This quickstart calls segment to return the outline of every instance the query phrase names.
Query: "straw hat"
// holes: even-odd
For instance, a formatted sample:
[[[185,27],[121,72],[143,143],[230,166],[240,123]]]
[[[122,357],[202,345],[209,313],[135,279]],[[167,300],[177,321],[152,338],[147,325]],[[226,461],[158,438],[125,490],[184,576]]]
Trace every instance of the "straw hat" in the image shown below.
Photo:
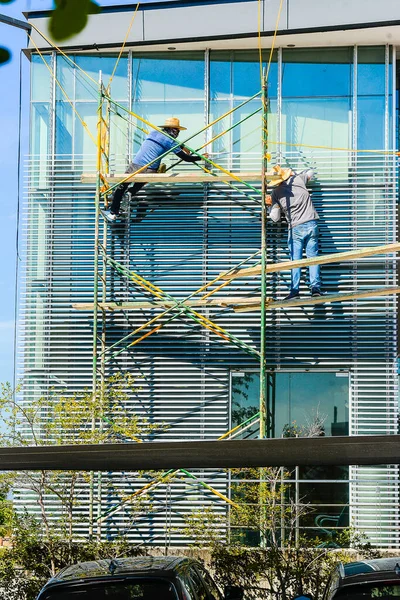
[[[292,169],[288,168],[283,168],[279,165],[275,165],[272,170],[272,173],[266,173],[266,177],[268,180],[269,176],[275,178],[272,180],[267,184],[271,187],[275,187],[279,185],[283,182],[287,180],[293,173]]]
[[[166,119],[164,124],[163,125],[159,125],[158,127],[163,128],[172,128],[182,130],[186,130],[187,128],[180,125],[180,120],[175,117],[171,117]]]

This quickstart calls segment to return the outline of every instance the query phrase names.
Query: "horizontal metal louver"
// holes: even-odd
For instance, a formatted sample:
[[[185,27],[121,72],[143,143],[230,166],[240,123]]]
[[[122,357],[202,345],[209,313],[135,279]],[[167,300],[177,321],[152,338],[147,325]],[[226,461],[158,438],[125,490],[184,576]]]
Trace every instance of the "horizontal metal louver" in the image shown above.
[[[75,310],[72,304],[93,301],[94,219],[94,186],[80,183],[82,172],[95,172],[95,154],[72,155],[52,150],[27,157],[26,182],[22,227],[23,245],[20,290],[19,371],[24,377],[23,401],[28,403],[52,386],[75,392],[92,385],[92,314]],[[244,194],[223,184],[151,186],[139,194],[139,202],[146,202],[146,215],[139,223],[132,219],[107,230],[108,255],[178,299],[182,299],[222,272],[237,265],[260,248],[260,206],[242,184],[236,185]],[[350,371],[351,393],[349,404],[350,435],[397,433],[398,393],[396,362],[397,297],[391,296],[332,304],[281,309],[267,314],[267,365],[273,370]],[[137,377],[140,388],[127,407],[140,416],[169,426],[157,439],[216,439],[228,430],[230,421],[230,371],[257,370],[259,361],[182,316],[106,364],[106,375],[128,370]],[[398,171],[394,158],[380,151],[367,153],[344,151],[282,149],[270,159],[300,170],[311,165],[317,173],[311,186],[313,200],[321,218],[321,253],[337,252],[394,242],[397,236],[396,212]],[[103,531],[105,536],[126,528],[132,541],[184,545],[189,541],[181,535],[182,515],[209,505],[224,514],[227,505],[182,474],[182,479],[155,488],[153,514],[135,517],[134,525],[129,511],[117,511]],[[351,521],[380,546],[399,547],[398,499],[398,470],[391,465],[378,468],[352,467],[349,474]],[[396,256],[369,257],[356,262],[330,264],[322,268],[324,289],[329,292],[348,292],[396,284]],[[257,351],[260,343],[260,313],[235,313],[229,308],[212,308],[203,313]],[[109,346],[159,313],[154,309],[109,313],[105,330]],[[102,512],[110,508],[125,494],[139,490],[149,479],[117,473],[103,475]],[[107,301],[143,300],[150,297],[109,268],[107,272]],[[286,226],[269,223],[267,237],[269,263],[288,259]],[[217,156],[220,164],[230,169],[258,171],[262,167],[258,151]],[[236,280],[219,292],[219,296],[249,296],[261,293],[258,278]],[[268,295],[282,300],[290,286],[289,271],[268,276]],[[228,474],[205,471],[194,474],[223,494],[230,495]],[[125,156],[112,154],[112,169],[116,172],[125,170]],[[35,498],[22,491],[19,501],[35,511]],[[82,484],[81,514],[87,515],[88,487]],[[87,525],[76,524],[77,535],[87,534]],[[301,292],[309,293],[303,278]]]

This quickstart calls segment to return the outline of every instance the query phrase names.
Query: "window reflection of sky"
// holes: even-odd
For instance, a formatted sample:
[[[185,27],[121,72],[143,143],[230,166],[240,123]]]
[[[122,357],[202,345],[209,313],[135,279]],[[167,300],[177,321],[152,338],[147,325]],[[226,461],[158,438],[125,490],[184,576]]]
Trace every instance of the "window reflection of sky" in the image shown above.
[[[297,51],[287,50],[283,51],[282,108],[283,139],[289,143],[320,145],[331,147],[349,147],[351,143],[351,125],[352,61],[351,54],[349,49],[330,50],[326,49],[301,49]]]
[[[179,58],[174,59],[169,55],[144,55],[133,59],[133,86],[134,100],[182,100],[191,99],[204,100],[204,55],[200,52],[195,53],[179,53]]]
[[[353,126],[353,48],[329,48],[307,49],[283,49],[281,136],[290,144],[307,144],[331,147],[351,147]],[[183,119],[191,134],[204,125],[205,92],[205,57],[203,52],[149,53],[134,53],[132,64],[132,90],[134,110],[150,121],[160,123],[166,116],[175,115]],[[357,149],[383,148],[385,143],[385,51],[383,47],[358,48],[357,87]],[[257,51],[214,51],[210,53],[210,119],[214,119],[260,90],[260,71]],[[76,103],[76,108],[95,135],[97,88],[62,57],[57,57],[57,75],[64,88]],[[259,152],[261,143],[259,133],[260,117],[258,113],[237,128],[217,139],[213,145],[213,152]],[[74,60],[97,81],[100,70],[106,84],[115,66],[116,56],[73,55]],[[32,59],[32,101],[41,102],[48,100],[50,92],[50,77],[39,56]],[[276,138],[277,89],[278,65],[276,52],[270,66],[268,89],[270,101],[269,132],[271,141]],[[120,103],[128,102],[128,60],[125,55],[120,61],[112,82],[112,96]],[[250,114],[260,102],[258,98],[211,128],[213,136],[228,128],[238,119]],[[80,125],[76,122],[74,142],[68,139],[58,145],[57,152],[70,154],[72,147],[77,154],[89,152],[84,136],[79,133]],[[63,105],[66,101],[62,93],[57,90],[59,124],[66,114]],[[115,153],[126,154],[125,136],[120,134]],[[127,127],[120,118],[115,128],[125,132]],[[134,150],[143,136],[139,132]],[[72,130],[69,124],[65,123],[69,136]],[[265,52],[264,65],[270,57]],[[113,140],[119,137],[114,130]],[[388,105],[391,111],[392,105],[389,97]]]

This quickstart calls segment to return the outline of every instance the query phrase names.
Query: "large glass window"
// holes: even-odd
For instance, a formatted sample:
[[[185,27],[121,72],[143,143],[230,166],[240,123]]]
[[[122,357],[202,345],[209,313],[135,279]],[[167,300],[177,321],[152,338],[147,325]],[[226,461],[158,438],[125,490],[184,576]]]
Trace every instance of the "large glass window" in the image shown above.
[[[184,140],[194,134],[204,126],[204,96],[205,72],[204,53],[200,52],[192,53],[181,53],[176,57],[170,53],[150,53],[134,55],[133,60],[132,93],[134,112],[157,126],[161,126],[167,117],[176,116],[187,129],[181,133],[180,139]],[[203,144],[205,139],[204,133],[192,138],[188,143],[190,147],[197,148]],[[133,150],[136,151],[144,137],[145,133],[138,128]],[[138,119],[137,123],[141,129],[150,129]]]
[[[391,128],[386,131],[386,127],[391,122],[392,96],[392,85],[391,66],[385,64],[386,56],[385,47],[359,47],[357,51],[357,150],[383,150],[386,146],[391,147]],[[371,172],[371,152],[358,154],[359,172],[362,176],[357,191],[357,207],[363,207],[363,212],[359,214],[358,226],[367,230],[371,225],[375,228],[381,227],[383,231],[387,221],[388,201],[388,188],[385,170]],[[386,110],[385,92],[386,88],[389,94],[387,99],[388,119],[386,121]]]
[[[348,435],[349,393],[349,378],[347,372],[278,372],[268,374],[267,383],[269,405],[273,415],[273,427],[276,437],[304,437]],[[285,480],[286,500],[299,505],[306,503],[310,505],[299,518],[297,526],[299,531],[320,538],[323,544],[335,546],[336,532],[349,525],[348,503],[349,499],[348,467],[302,467],[291,470]],[[231,427],[243,424],[242,439],[258,437],[259,427],[257,422],[250,428],[251,418],[256,418],[259,410],[259,374],[252,372],[232,372],[231,385]],[[233,481],[232,492],[234,497],[237,483]]]
[[[56,140],[58,153],[87,154],[92,143],[89,136],[79,134],[82,125],[78,117],[72,115],[72,110],[65,93],[94,136],[96,132],[97,84],[100,72],[105,85],[113,74],[111,90],[112,98],[126,107],[131,94],[133,111],[151,123],[161,126],[167,116],[178,116],[188,129],[182,133],[180,139],[190,136],[202,128],[206,120],[213,120],[228,112],[261,90],[259,52],[251,50],[210,51],[209,80],[209,99],[206,98],[206,66],[204,52],[134,53],[131,60],[131,90],[128,89],[128,56],[122,56],[115,71],[117,55],[71,55],[75,65],[63,57],[57,55],[57,76],[64,89],[56,88],[58,121]],[[277,131],[278,55],[273,53],[268,80],[268,95],[270,103],[268,129],[271,150],[280,150],[289,157],[298,144],[303,145],[302,154],[310,158],[313,150],[307,146],[326,147],[328,154],[331,148],[352,148],[353,88],[357,86],[357,149],[383,149],[392,132],[386,131],[385,106],[391,107],[392,84],[391,69],[385,65],[385,47],[359,47],[357,51],[357,81],[353,82],[354,48],[282,49],[282,110]],[[261,101],[258,97],[214,125],[207,133],[203,132],[191,140],[191,147],[200,147],[205,141],[224,133],[213,142],[212,149],[220,163],[231,168],[255,164],[261,157]],[[123,114],[112,117],[111,134],[111,154],[125,161],[127,152],[128,120],[134,123],[132,154],[137,150],[149,127],[138,119]],[[33,56],[34,74],[32,92],[33,103],[47,102],[50,96],[51,76],[40,57]],[[264,51],[263,68],[269,61],[269,51]],[[337,167],[332,159],[332,175],[338,177]],[[230,128],[253,113],[253,115],[235,128]],[[344,159],[341,169],[346,171],[349,166]],[[323,171],[327,174],[329,153]],[[385,105],[385,89],[389,94]],[[331,154],[337,158],[337,150]]]
[[[386,77],[385,58],[385,47],[379,47],[375,48],[367,47],[360,47],[357,51],[358,58],[357,77],[357,119],[358,141],[358,149],[385,149],[385,81]]]
[[[46,186],[46,182],[48,163],[47,159],[50,149],[50,141],[49,137],[50,125],[50,109],[51,77],[49,69],[51,64],[51,58],[49,55],[43,56],[43,60],[40,56],[32,55],[32,62],[31,115],[31,152],[34,156],[35,164],[35,168],[32,173],[32,187],[42,188]]]
[[[329,147],[351,147],[351,119],[352,69],[352,48],[330,48],[298,49],[283,49],[282,108],[282,140],[290,144],[322,145]],[[284,150],[289,151],[293,148],[283,146]]]
[[[228,112],[259,92],[261,88],[261,82],[259,58],[257,51],[211,51],[210,56],[210,111],[209,120],[212,121]],[[256,113],[242,123],[213,142],[212,151],[217,154],[220,163],[225,163],[231,168],[243,168],[249,160],[254,168],[254,163],[260,161],[261,151],[261,99],[258,95],[256,98],[220,121],[213,126],[209,139],[214,138],[251,114]],[[271,62],[268,80],[268,95],[270,103],[268,128],[271,139],[276,138],[277,56],[275,52]],[[263,67],[265,67],[270,55],[266,52],[263,56]],[[234,156],[230,156],[232,148]]]
[[[97,55],[93,56],[87,55],[77,55],[73,57],[78,67],[76,70],[76,100],[93,100],[93,93],[97,96],[97,89],[96,82],[99,82],[100,74],[105,86],[107,87],[112,76],[111,87],[111,94],[114,100],[119,101],[127,99],[128,89],[127,85],[128,81],[128,57],[122,56],[117,63],[117,54],[111,54],[106,56],[102,55]],[[90,76],[88,78],[85,73]]]
[[[269,374],[268,378],[270,402],[273,412],[273,423],[274,437],[280,437],[316,435],[348,435],[349,379],[346,373],[294,372],[278,372]],[[231,410],[232,428],[248,419],[259,411],[259,373],[232,372],[232,391]],[[249,436],[249,430],[244,435]]]

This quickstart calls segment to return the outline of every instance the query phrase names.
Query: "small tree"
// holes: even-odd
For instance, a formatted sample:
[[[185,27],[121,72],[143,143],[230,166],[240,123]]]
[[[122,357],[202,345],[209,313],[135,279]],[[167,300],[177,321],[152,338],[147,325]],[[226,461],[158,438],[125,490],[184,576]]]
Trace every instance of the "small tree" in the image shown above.
[[[5,446],[44,446],[70,444],[86,444],[139,442],[166,427],[162,424],[154,424],[130,411],[127,407],[132,396],[138,389],[132,374],[118,374],[106,381],[102,395],[99,391],[94,395],[88,390],[71,394],[63,393],[58,395],[52,388],[47,397],[32,400],[28,403],[17,400],[21,387],[14,392],[9,384],[2,386],[0,398],[0,445]],[[86,491],[90,476],[88,473],[74,470],[66,471],[27,470],[16,473],[8,473],[2,476],[2,482],[13,490],[15,499],[23,499],[28,494],[36,499],[39,519],[33,528],[34,520],[27,515],[24,521],[19,514],[13,521],[13,544],[20,548],[21,538],[19,532],[32,531],[37,544],[39,539],[45,549],[47,577],[54,575],[61,566],[73,562],[76,552],[76,543],[89,540],[80,538],[75,532],[76,525],[88,520],[85,510],[87,502]],[[152,510],[148,497],[139,496],[129,504],[133,521],[136,513]],[[113,486],[109,480],[106,485]]]
[[[227,585],[243,585],[246,591],[246,598],[252,600],[265,599],[288,600],[296,594],[311,592],[316,599],[321,597],[329,574],[338,562],[352,560],[349,550],[342,550],[350,545],[366,557],[377,556],[365,537],[348,528],[338,532],[334,537],[336,549],[328,548],[325,538],[302,535],[299,529],[299,520],[311,512],[311,508],[305,503],[296,504],[291,498],[287,474],[282,469],[268,468],[260,470],[256,469],[232,470],[232,497],[236,506],[231,506],[225,520],[221,516],[213,519],[207,512],[201,511],[191,514],[187,520],[186,535],[195,540],[196,547],[209,547],[211,554],[211,566],[215,572],[217,582],[223,587]],[[250,538],[256,546],[249,546]],[[225,536],[220,534],[225,529]]]
[[[66,540],[52,538],[49,544],[49,539],[43,533],[41,522],[26,513],[14,515],[11,539],[11,546],[7,548],[0,548],[0,599],[5,600],[35,600],[39,591],[48,580],[52,573],[52,563],[54,563],[56,571],[72,563],[124,556],[134,556],[144,554],[143,548],[130,545],[123,537],[110,542],[101,542],[94,540],[84,542],[80,541],[70,543]]]

